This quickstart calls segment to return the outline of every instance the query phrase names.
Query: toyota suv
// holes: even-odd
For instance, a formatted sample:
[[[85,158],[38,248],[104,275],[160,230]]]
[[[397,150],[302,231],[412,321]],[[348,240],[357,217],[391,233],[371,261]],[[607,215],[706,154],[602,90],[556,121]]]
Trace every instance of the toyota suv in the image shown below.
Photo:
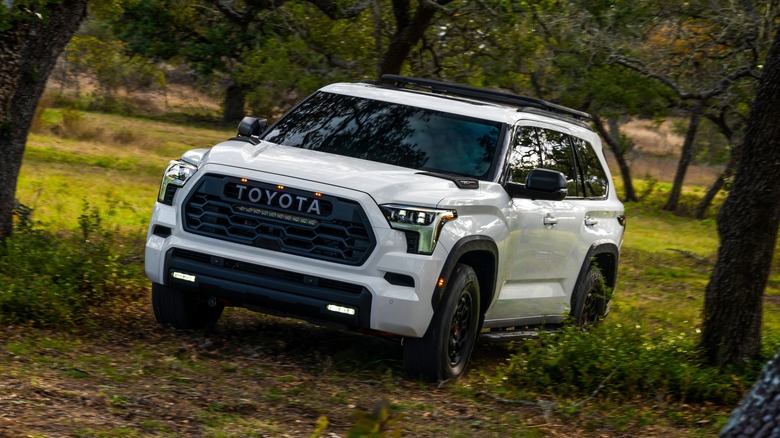
[[[625,221],[623,206],[617,197],[598,135],[588,126],[588,114],[545,101],[508,93],[419,78],[385,75],[382,83],[336,83],[318,90],[269,126],[264,120],[248,117],[240,123],[237,136],[207,149],[193,149],[167,165],[151,218],[145,250],[145,270],[152,283],[153,310],[158,322],[182,329],[209,328],[216,323],[225,306],[235,306],[398,339],[403,345],[403,365],[408,375],[433,380],[456,378],[464,372],[478,336],[511,337],[569,322],[589,326],[605,316],[616,279]]]

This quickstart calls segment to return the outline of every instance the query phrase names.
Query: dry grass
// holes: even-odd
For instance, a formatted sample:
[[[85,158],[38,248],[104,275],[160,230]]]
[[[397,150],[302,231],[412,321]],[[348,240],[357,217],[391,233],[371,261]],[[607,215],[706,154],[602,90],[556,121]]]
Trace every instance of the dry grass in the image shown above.
[[[634,141],[635,147],[627,156],[632,175],[636,179],[650,179],[668,183],[672,182],[677,171],[679,156],[683,141],[683,137],[673,132],[669,121],[660,124],[647,120],[633,119],[621,126],[621,131]],[[725,167],[721,165],[711,165],[691,164],[688,168],[686,173],[685,184],[689,186],[707,187],[712,184]],[[608,153],[608,159],[613,175],[619,176],[618,168],[612,154]]]
[[[132,106],[143,110],[149,114],[162,114],[174,112],[193,114],[207,114],[219,113],[221,109],[220,102],[214,97],[205,92],[197,90],[190,86],[169,83],[164,90],[153,90],[141,92],[128,92],[122,89],[118,90],[114,97],[125,101]],[[50,96],[90,96],[99,93],[98,87],[94,79],[83,75],[76,80],[70,80],[64,84],[52,78],[47,84],[46,94]],[[49,98],[49,104],[54,99]]]
[[[633,119],[621,126],[621,131],[630,137],[635,143],[635,150],[642,153],[659,156],[677,156],[683,144],[683,137],[673,132],[672,131],[671,122],[657,123],[653,121],[640,119]]]

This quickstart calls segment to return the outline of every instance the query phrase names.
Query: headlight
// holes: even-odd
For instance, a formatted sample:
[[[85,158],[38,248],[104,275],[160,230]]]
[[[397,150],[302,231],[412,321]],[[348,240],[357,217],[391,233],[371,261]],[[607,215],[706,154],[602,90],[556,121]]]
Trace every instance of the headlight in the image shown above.
[[[172,205],[173,197],[177,189],[183,186],[194,174],[197,170],[196,166],[180,160],[172,160],[169,164],[164,173],[162,180],[158,197],[158,201],[168,205]]]
[[[457,212],[453,210],[443,210],[395,205],[383,205],[381,208],[391,227],[406,232],[408,252],[430,255],[432,254],[439,237],[441,229],[447,221],[457,218]]]

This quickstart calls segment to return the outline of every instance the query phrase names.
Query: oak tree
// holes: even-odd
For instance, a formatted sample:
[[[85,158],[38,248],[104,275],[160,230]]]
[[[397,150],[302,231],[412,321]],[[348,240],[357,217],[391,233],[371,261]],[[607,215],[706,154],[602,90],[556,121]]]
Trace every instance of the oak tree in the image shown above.
[[[720,242],[716,264],[706,290],[701,344],[707,360],[716,365],[736,363],[758,356],[761,348],[763,295],[770,271],[780,219],[780,126],[777,122],[780,118],[780,32],[777,32],[767,58],[759,88],[752,106],[732,188],[717,217],[717,226]]]
[[[46,82],[58,57],[86,15],[87,0],[39,0],[23,1],[13,0],[0,3],[0,240],[10,236],[13,227],[12,220],[17,182],[29,129],[37,103],[44,90]]]

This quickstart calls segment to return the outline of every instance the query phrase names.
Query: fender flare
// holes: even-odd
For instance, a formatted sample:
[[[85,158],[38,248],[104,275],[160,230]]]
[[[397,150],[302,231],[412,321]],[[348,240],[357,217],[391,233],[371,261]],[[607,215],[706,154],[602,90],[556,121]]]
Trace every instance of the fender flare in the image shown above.
[[[450,277],[457,263],[468,253],[477,251],[482,252],[487,252],[492,255],[494,264],[493,272],[486,278],[481,278],[480,283],[490,285],[489,295],[491,303],[495,295],[499,257],[498,247],[493,239],[487,236],[467,236],[456,242],[446,259],[439,278],[445,278],[445,284],[441,286],[436,286],[431,298],[431,305],[435,312],[442,300],[443,295]],[[484,269],[480,270],[478,267],[472,266],[478,274],[485,274]],[[484,291],[481,291],[481,295],[484,295]],[[484,308],[488,308],[486,304]]]
[[[614,258],[614,262],[612,266],[600,268],[608,286],[614,288],[617,281],[617,268],[620,254],[617,245],[611,243],[596,243],[592,245],[585,257],[571,295],[572,304],[576,297],[574,293],[582,282],[586,276],[594,258],[603,255],[607,255]]]

